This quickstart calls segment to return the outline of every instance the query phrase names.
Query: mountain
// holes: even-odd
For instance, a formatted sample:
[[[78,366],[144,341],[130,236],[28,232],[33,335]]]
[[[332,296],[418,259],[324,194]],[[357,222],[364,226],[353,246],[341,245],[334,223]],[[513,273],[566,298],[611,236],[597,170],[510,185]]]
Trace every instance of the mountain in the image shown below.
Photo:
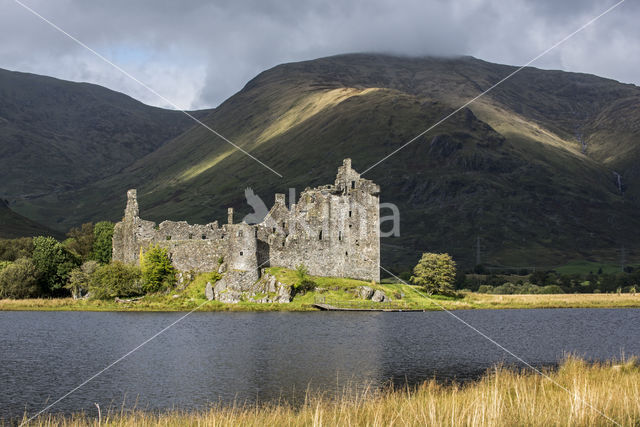
[[[48,228],[12,211],[2,199],[0,199],[0,239],[8,239],[29,236],[53,236],[59,238],[63,238],[63,233],[59,233]]]
[[[92,84],[70,82],[42,76],[0,69],[0,166],[2,182],[0,196],[12,202],[53,195],[84,187],[93,182],[115,174],[138,159],[160,147],[163,143],[187,130],[194,122],[181,112],[151,107],[120,93]],[[39,214],[47,216],[46,211]]]
[[[573,259],[617,260],[622,250],[630,260],[640,255],[638,207],[640,203],[640,146],[638,140],[640,88],[591,75],[526,68],[364,174],[382,187],[381,201],[397,204],[401,214],[400,237],[383,238],[382,265],[403,270],[414,264],[422,251],[448,251],[466,268],[479,262],[496,266],[551,267]],[[351,54],[277,66],[256,76],[245,87],[203,118],[204,122],[283,175],[279,177],[200,126],[194,126],[140,158],[120,171],[77,190],[17,201],[13,208],[50,226],[67,227],[87,220],[118,219],[122,213],[126,188],[138,187],[141,215],[152,220],[183,219],[198,223],[223,218],[226,206],[234,206],[241,216],[250,211],[242,195],[249,186],[270,205],[274,193],[331,183],[342,158],[351,157],[355,169],[362,172],[516,69],[467,57],[443,58],[416,58],[361,54]]]

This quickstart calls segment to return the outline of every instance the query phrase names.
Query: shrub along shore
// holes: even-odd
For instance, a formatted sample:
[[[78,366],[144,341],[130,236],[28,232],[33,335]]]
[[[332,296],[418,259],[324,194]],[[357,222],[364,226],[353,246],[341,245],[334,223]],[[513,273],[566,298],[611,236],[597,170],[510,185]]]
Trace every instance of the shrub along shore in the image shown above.
[[[114,301],[109,300],[61,298],[39,299],[0,299],[0,310],[9,311],[31,310],[36,311],[189,311],[195,309],[202,311],[317,311],[313,304],[316,296],[325,296],[329,300],[333,298],[337,300],[359,302],[347,288],[324,293],[310,292],[303,295],[296,295],[290,304],[267,304],[244,302],[236,304],[226,304],[204,299],[204,289],[201,295],[191,295],[187,292],[163,295],[148,295],[138,299]],[[393,297],[394,293],[399,291],[405,294],[402,300],[393,300],[394,307],[404,303],[407,309],[421,309],[429,311],[436,311],[445,308],[449,310],[480,309],[529,309],[552,308],[640,308],[640,294],[598,294],[508,295],[483,294],[468,292],[461,293],[461,298],[434,296],[429,299],[416,293],[412,286],[401,284],[381,284],[375,286]],[[374,302],[368,306],[376,307]]]
[[[432,380],[413,388],[355,391],[345,390],[342,395],[332,399],[325,396],[309,397],[301,407],[295,407],[282,403],[255,405],[215,405],[208,409],[194,412],[177,410],[159,413],[120,410],[109,411],[103,409],[100,419],[81,414],[71,416],[43,415],[28,424],[34,426],[58,426],[65,427],[91,425],[143,426],[181,426],[185,425],[246,426],[280,425],[297,426],[342,425],[384,426],[389,425],[420,425],[502,426],[523,425],[534,426],[567,425],[589,426],[594,425],[640,425],[640,369],[635,360],[590,364],[577,358],[569,358],[556,369],[545,371],[551,380],[530,371],[516,371],[503,367],[492,368],[480,380],[462,385],[454,384],[444,385]]]
[[[0,310],[169,311],[312,311],[317,297],[343,308],[388,308],[414,310],[517,308],[601,308],[640,307],[640,296],[635,295],[640,279],[640,270],[630,266],[615,274],[601,267],[584,275],[578,273],[579,269],[593,269],[594,264],[574,265],[564,273],[519,271],[518,274],[484,274],[480,265],[473,274],[464,274],[457,270],[454,260],[447,254],[424,253],[412,273],[406,272],[398,273],[399,279],[386,279],[379,283],[351,279],[309,276],[305,265],[299,265],[295,270],[273,267],[265,269],[289,290],[292,300],[287,304],[255,302],[278,299],[264,290],[244,293],[238,305],[205,300],[205,287],[207,283],[215,284],[223,275],[216,273],[177,272],[172,265],[167,250],[154,245],[141,252],[140,265],[130,265],[111,260],[111,239],[114,224],[107,222],[88,223],[70,231],[66,240],[59,242],[51,237],[43,237],[0,240]],[[226,266],[222,257],[218,261],[218,271],[225,272]],[[382,300],[386,303],[374,303],[371,299]],[[428,298],[426,293],[437,294]]]

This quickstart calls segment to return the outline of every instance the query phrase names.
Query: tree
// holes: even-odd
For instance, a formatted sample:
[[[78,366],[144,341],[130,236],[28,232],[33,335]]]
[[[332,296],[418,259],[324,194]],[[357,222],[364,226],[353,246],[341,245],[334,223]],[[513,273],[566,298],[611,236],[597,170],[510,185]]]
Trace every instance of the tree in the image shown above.
[[[410,282],[422,287],[429,295],[434,294],[449,294],[453,293],[453,285],[455,280],[456,270],[455,262],[449,254],[423,253],[422,257],[413,270],[413,275]]]
[[[77,268],[71,271],[69,277],[69,282],[63,287],[70,291],[74,300],[81,297],[88,292],[90,284],[91,277],[99,267],[98,261],[87,261]]]
[[[69,277],[70,272],[79,265],[79,261],[78,257],[61,244],[51,237],[40,237],[34,238],[33,243],[34,247],[33,254],[33,262],[38,272],[44,288],[52,294],[60,294]]]
[[[91,222],[83,224],[79,227],[72,228],[67,234],[68,239],[63,242],[66,248],[73,252],[83,260],[89,259],[94,243],[94,226]]]
[[[0,261],[14,261],[20,258],[31,258],[33,251],[33,239],[30,237],[21,237],[23,238],[9,239],[0,239]]]
[[[96,223],[93,229],[94,235],[93,246],[91,254],[91,259],[99,262],[103,264],[107,264],[111,261],[112,255],[112,240],[114,228],[114,224],[108,221],[103,221]]]
[[[35,297],[40,294],[40,288],[38,285],[38,272],[32,260],[28,258],[20,258],[0,271],[0,297],[5,298],[24,298]]]
[[[140,268],[134,265],[127,265],[117,260],[112,263],[100,266],[90,277],[89,286],[89,294],[91,298],[100,299],[112,298],[122,296],[134,296],[143,294],[141,283],[141,273]]]
[[[173,266],[169,258],[167,250],[157,245],[151,245],[142,256],[141,262],[142,280],[143,280],[142,287],[145,293],[150,293],[157,292],[171,288],[175,284],[177,271]]]

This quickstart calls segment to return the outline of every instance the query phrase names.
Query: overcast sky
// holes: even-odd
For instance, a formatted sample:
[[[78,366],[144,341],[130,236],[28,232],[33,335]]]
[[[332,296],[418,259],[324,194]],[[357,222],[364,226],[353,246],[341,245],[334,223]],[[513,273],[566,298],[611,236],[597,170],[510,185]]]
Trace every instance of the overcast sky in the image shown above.
[[[441,0],[365,0],[320,2],[297,0],[170,1],[166,0],[20,0],[47,19],[123,68],[179,107],[186,109],[214,107],[243,87],[246,82],[261,71],[281,63],[351,52],[378,52],[417,55],[471,55],[488,61],[516,65],[524,64],[614,4],[618,0]],[[13,0],[0,0],[0,68],[43,74],[70,80],[96,83],[128,94],[146,103],[171,108],[168,104],[29,12]],[[637,0],[627,0],[617,8],[533,64],[538,67],[591,73],[640,85],[640,7]]]

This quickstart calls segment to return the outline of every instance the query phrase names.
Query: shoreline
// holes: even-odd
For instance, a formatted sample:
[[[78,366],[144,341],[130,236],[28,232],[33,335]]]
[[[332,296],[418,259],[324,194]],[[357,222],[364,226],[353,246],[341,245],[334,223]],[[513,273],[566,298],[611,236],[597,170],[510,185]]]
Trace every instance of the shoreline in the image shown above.
[[[154,426],[211,425],[228,426],[247,425],[450,425],[453,419],[458,425],[494,425],[498,426],[525,425],[545,426],[570,424],[581,425],[602,425],[612,422],[621,425],[637,425],[640,421],[637,402],[640,398],[637,382],[640,378],[640,368],[635,358],[590,363],[570,355],[555,368],[542,368],[542,376],[528,370],[498,366],[487,371],[480,379],[464,384],[442,384],[433,379],[410,388],[365,389],[356,393],[346,389],[333,398],[319,394],[310,396],[301,407],[280,403],[226,405],[212,404],[202,409],[189,410],[177,408],[159,412],[139,410],[106,410],[101,417],[93,412],[79,412],[75,414],[42,414],[28,424],[38,426],[60,426],[68,427],[80,425]]]
[[[289,304],[270,303],[266,304],[248,303],[228,304],[196,298],[173,298],[169,296],[145,298],[135,301],[125,303],[105,300],[75,300],[71,298],[0,300],[0,311],[85,311],[108,312],[186,312],[194,310],[202,312],[318,312],[323,311],[313,307],[313,293],[295,299]],[[414,301],[406,310],[442,311],[440,305],[448,310],[524,309],[589,308],[640,308],[640,294],[568,294],[534,295],[529,294],[505,295],[466,293],[462,299],[443,299],[436,297],[432,300]]]

